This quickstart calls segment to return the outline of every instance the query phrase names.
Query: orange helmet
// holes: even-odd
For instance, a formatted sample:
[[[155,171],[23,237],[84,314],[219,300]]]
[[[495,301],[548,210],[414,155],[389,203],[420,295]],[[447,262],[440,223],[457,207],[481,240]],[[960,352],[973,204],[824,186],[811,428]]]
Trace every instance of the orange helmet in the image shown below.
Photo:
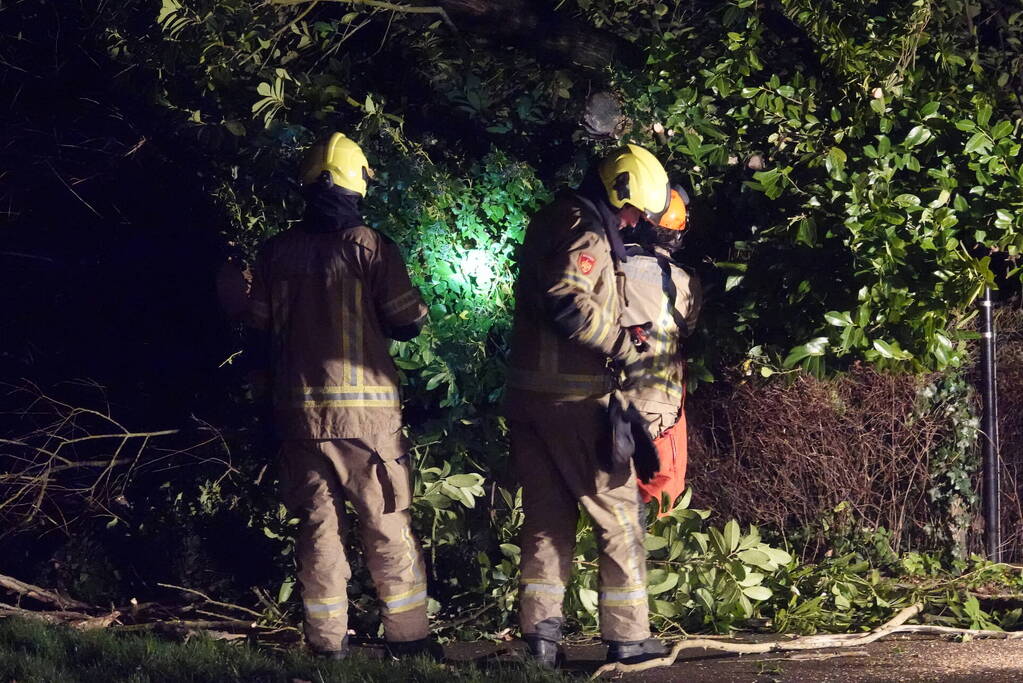
[[[657,224],[659,227],[676,231],[682,231],[686,229],[687,225],[687,207],[689,200],[687,193],[681,188],[677,186],[672,188],[668,207],[663,214]]]

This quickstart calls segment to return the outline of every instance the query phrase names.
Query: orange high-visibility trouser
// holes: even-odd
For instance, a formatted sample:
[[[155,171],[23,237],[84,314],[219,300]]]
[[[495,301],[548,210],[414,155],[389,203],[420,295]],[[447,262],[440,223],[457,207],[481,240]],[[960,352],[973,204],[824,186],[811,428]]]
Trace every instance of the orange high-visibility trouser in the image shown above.
[[[526,420],[510,420],[512,460],[523,488],[524,521],[521,536],[521,576],[520,625],[524,635],[543,633],[543,622],[561,619],[564,595],[571,573],[580,503],[593,520],[599,548],[599,613],[601,633],[605,640],[634,641],[650,637],[643,526],[640,521],[637,485],[632,466],[608,474],[597,467],[598,448],[607,447],[607,403],[590,400],[549,404]]]
[[[356,439],[284,441],[281,451],[281,484],[284,503],[300,520],[295,551],[305,613],[305,637],[312,647],[321,651],[340,650],[348,625],[347,583],[351,576],[341,535],[345,527],[345,500],[351,501],[358,515],[358,525],[367,563],[382,604],[381,614],[386,640],[394,642],[416,640],[428,636],[426,580],[420,547],[412,533],[408,508],[411,501],[410,474],[399,436]]]

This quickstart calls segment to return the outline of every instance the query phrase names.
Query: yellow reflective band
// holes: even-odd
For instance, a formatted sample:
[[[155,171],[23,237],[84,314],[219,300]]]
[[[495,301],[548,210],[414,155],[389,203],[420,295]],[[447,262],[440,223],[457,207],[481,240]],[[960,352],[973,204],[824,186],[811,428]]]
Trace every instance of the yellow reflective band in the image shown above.
[[[593,282],[589,279],[583,276],[573,273],[565,273],[561,279],[560,283],[576,289],[580,289],[588,293],[593,290]]]
[[[397,399],[354,399],[311,400],[301,402],[301,406],[306,408],[327,407],[400,407],[400,401]]]
[[[385,609],[388,614],[396,614],[418,608],[425,604],[427,599],[427,591],[425,583],[420,583],[410,590],[405,592],[381,598]]]
[[[400,398],[396,388],[383,386],[377,387],[358,387],[331,386],[327,387],[306,387],[294,389],[291,404],[307,408],[340,406],[359,407],[395,407],[400,406]]]
[[[604,607],[629,606],[633,605],[644,604],[647,602],[647,591],[645,586],[637,584],[628,586],[616,587],[606,586],[602,588],[598,597],[600,605]]]
[[[303,396],[314,396],[326,394],[347,393],[378,393],[394,391],[395,386],[379,385],[372,385],[357,387],[334,385],[319,387],[296,387],[292,390],[294,395]]]
[[[418,584],[410,590],[400,593],[391,595],[384,597],[380,599],[386,603],[394,602],[413,595],[426,589],[426,584]]]
[[[590,322],[589,329],[580,336],[580,342],[597,344],[604,334],[607,325],[606,320],[599,311],[595,311],[593,318]]]
[[[599,602],[600,606],[605,608],[624,607],[636,606],[645,604],[649,601],[645,595],[641,598],[629,600],[602,600]]]
[[[346,601],[346,596],[338,596],[325,598],[303,599],[303,603],[307,605],[331,605],[340,603]]]
[[[424,592],[421,599],[414,602],[411,602],[402,606],[394,608],[387,608],[387,613],[390,615],[398,614],[422,607],[426,604],[426,593]]]
[[[341,613],[347,613],[347,604],[343,605],[331,606],[320,606],[324,609],[316,610],[308,606],[306,608],[306,619],[313,620],[326,619]]]
[[[565,594],[565,588],[563,585],[550,583],[538,583],[522,582],[522,590],[523,594],[538,593],[561,595]]]

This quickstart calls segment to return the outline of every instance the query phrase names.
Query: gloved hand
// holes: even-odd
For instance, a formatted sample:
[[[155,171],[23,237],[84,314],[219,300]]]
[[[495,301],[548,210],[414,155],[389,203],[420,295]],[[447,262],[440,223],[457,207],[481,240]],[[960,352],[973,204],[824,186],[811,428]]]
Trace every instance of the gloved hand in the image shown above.
[[[604,470],[610,471],[627,466],[630,459],[633,461],[637,475],[644,483],[649,482],[659,471],[659,459],[653,441],[648,432],[644,418],[630,401],[619,391],[614,391],[610,396],[608,410],[611,434],[609,459]]]

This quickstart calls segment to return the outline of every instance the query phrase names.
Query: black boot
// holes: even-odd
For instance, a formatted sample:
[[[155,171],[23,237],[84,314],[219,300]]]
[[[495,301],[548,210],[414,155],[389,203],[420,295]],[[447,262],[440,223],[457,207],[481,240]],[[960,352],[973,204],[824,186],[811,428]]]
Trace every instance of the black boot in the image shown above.
[[[608,641],[607,662],[619,662],[627,664],[634,664],[665,656],[668,650],[662,641],[652,638],[638,641]]]
[[[344,660],[349,655],[350,649],[348,636],[345,636],[342,642],[340,650],[324,650],[312,649],[315,656],[326,659],[335,660]]]
[[[388,655],[395,659],[401,659],[422,656],[438,662],[444,660],[444,654],[442,646],[430,637],[416,640],[406,641],[386,642],[386,648]]]
[[[550,640],[531,634],[523,637],[528,647],[527,651],[529,658],[543,668],[550,669],[556,669],[561,665],[563,658],[560,648],[557,642]]]

